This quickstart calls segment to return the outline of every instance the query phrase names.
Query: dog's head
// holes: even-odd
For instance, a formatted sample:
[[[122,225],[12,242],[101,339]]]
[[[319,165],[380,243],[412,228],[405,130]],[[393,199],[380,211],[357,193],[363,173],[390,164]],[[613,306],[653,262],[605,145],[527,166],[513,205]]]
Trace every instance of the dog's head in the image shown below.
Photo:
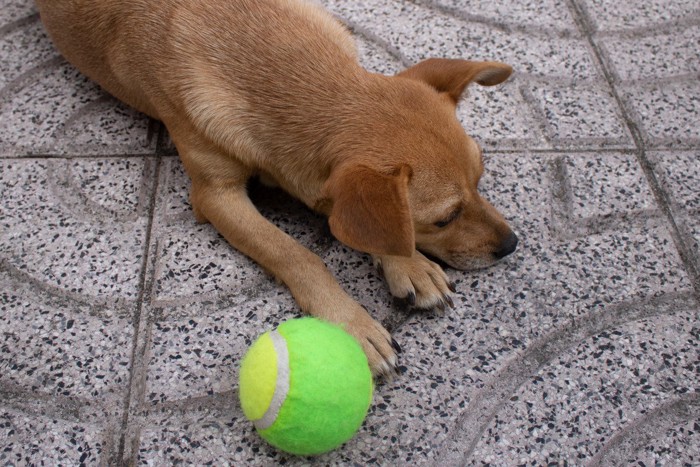
[[[510,76],[512,69],[507,65],[495,62],[473,62],[462,60],[430,59],[404,71],[396,77],[386,79],[387,86],[383,97],[363,116],[371,126],[371,136],[363,149],[367,156],[342,165],[333,171],[324,188],[327,197],[332,203],[329,215],[331,230],[337,238],[352,247],[369,253],[410,256],[415,248],[439,258],[456,269],[470,269],[487,266],[515,251],[517,238],[501,214],[478,193],[478,186],[483,170],[482,151],[478,144],[465,133],[456,116],[456,106],[468,85],[473,82],[487,86],[499,84]]]

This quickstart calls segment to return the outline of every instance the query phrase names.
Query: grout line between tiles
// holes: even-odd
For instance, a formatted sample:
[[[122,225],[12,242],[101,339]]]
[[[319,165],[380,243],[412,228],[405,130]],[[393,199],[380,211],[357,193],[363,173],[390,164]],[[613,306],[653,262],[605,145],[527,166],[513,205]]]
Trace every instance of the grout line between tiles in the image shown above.
[[[132,402],[132,394],[136,386],[141,386],[142,381],[146,376],[142,365],[138,364],[140,342],[142,338],[142,323],[144,319],[143,313],[144,303],[150,295],[151,284],[147,278],[151,270],[149,266],[152,254],[151,244],[160,177],[160,170],[162,158],[162,135],[164,130],[161,124],[157,133],[156,154],[152,177],[152,184],[148,208],[148,222],[145,239],[144,255],[141,266],[141,275],[139,281],[139,292],[136,310],[134,316],[134,332],[130,365],[128,387],[124,403],[124,411],[121,422],[117,452],[111,464],[118,465],[125,464],[124,456],[129,434],[129,418]]]
[[[600,47],[594,37],[595,27],[585,7],[581,5],[580,0],[568,0],[575,19],[589,44],[602,71],[603,75],[620,110],[621,114],[627,125],[637,148],[636,156],[654,195],[661,211],[668,220],[670,232],[679,255],[695,291],[696,297],[700,297],[700,266],[695,261],[690,246],[681,232],[672,210],[670,196],[661,186],[653,170],[652,165],[647,156],[647,148],[638,125],[630,115],[628,110],[615,85],[616,81],[608,63]]]

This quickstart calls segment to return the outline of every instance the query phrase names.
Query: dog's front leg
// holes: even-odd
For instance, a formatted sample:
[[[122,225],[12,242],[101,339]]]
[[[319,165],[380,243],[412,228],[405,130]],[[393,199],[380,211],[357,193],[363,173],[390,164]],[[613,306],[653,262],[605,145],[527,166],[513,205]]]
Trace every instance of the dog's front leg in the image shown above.
[[[414,251],[411,257],[380,255],[373,255],[375,267],[382,272],[390,288],[391,293],[396,297],[405,299],[412,305],[418,308],[432,308],[436,307],[444,309],[445,305],[454,306],[449,292],[455,292],[454,286],[440,266],[431,261],[418,251]]]
[[[199,170],[202,158],[195,159],[183,153],[179,146],[183,160],[193,180],[191,199],[198,220],[210,222],[234,247],[251,258],[287,285],[302,310],[312,315],[340,325],[358,340],[366,354],[371,368],[375,375],[389,374],[397,371],[396,351],[400,349],[388,332],[341,288],[321,259],[263,217],[249,199],[245,185],[248,173],[244,167],[235,168],[236,162],[226,157],[226,167],[216,171],[219,175],[215,176],[210,172],[204,176]],[[210,167],[216,163],[211,161],[223,159],[209,157],[206,165]]]

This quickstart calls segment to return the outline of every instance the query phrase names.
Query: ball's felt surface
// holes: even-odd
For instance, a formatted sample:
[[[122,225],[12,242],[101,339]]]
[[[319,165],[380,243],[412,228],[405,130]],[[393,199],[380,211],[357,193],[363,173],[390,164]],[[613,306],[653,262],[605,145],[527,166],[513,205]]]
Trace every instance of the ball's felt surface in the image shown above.
[[[240,371],[239,392],[242,408],[247,418],[254,422],[260,435],[271,444],[289,453],[300,455],[314,455],[330,451],[350,439],[362,424],[372,399],[373,381],[366,357],[356,340],[338,326],[312,318],[301,318],[285,322],[275,331],[265,333],[256,340],[243,359]]]

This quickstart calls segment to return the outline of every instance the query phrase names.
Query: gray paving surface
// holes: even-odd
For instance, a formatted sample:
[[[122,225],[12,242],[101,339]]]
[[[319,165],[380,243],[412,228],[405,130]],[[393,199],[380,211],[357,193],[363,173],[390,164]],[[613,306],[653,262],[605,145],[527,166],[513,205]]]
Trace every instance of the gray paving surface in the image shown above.
[[[515,76],[500,88],[474,89],[459,110],[462,122],[486,149],[485,195],[505,212],[523,241],[510,260],[482,272],[447,271],[458,285],[456,310],[414,313],[395,304],[367,257],[335,242],[327,233],[324,221],[279,193],[259,193],[256,199],[264,214],[322,257],[345,288],[388,327],[403,347],[404,376],[378,387],[370,414],[358,435],[341,449],[314,460],[290,458],[264,445],[244,419],[236,398],[237,363],[254,336],[299,313],[288,292],[232,248],[209,226],[195,225],[187,199],[188,181],[160,126],[110,98],[61,59],[46,37],[30,0],[0,0],[0,465],[173,465],[370,464],[393,465],[700,465],[700,11],[697,0],[414,0],[323,1],[356,34],[365,67],[390,74],[428,56],[502,60],[515,66]]]

